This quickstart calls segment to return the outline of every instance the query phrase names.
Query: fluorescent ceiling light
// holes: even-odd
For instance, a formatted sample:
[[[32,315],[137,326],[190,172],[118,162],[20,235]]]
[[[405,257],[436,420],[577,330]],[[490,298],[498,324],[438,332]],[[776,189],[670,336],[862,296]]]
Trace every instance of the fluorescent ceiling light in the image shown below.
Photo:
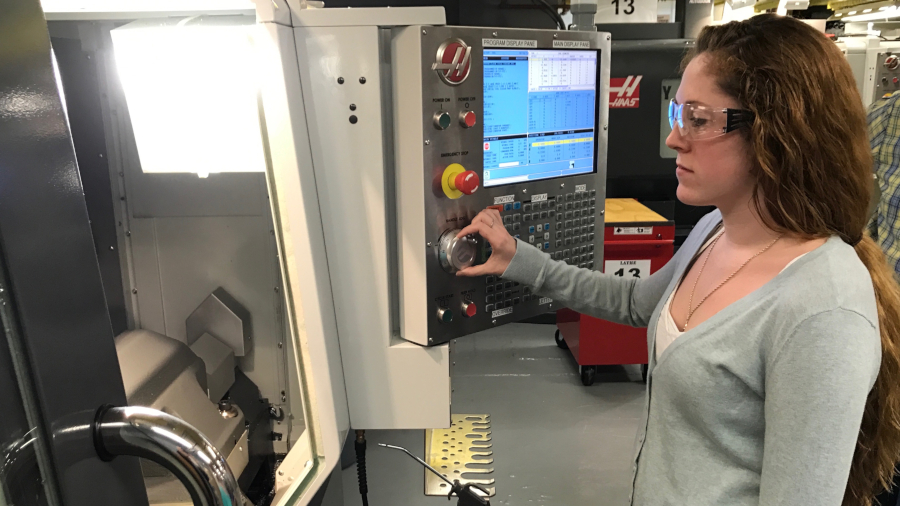
[[[150,17],[199,15],[207,13],[226,14],[255,14],[255,5],[253,0],[41,0],[41,6],[48,20],[63,20],[132,19]]]
[[[263,172],[265,168],[258,104],[257,59],[251,38],[255,25],[253,18],[246,20],[224,16],[212,16],[208,18],[192,18],[136,21],[111,31],[117,69],[128,107],[142,170],[149,173],[174,172],[198,173],[202,176],[220,172]]]
[[[843,19],[844,22],[867,22],[880,21],[900,17],[900,9],[896,6],[891,6],[889,7],[883,7],[875,12],[871,12],[872,9],[863,10],[863,14],[856,15],[858,11],[850,11]],[[839,17],[837,13],[835,17]]]

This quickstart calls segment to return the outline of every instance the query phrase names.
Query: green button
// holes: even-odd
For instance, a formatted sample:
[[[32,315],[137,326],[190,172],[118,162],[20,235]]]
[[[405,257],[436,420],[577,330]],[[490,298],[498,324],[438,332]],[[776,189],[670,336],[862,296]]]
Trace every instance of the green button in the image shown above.
[[[439,121],[440,125],[442,129],[445,129],[449,127],[451,123],[451,119],[449,113],[445,113],[440,116]]]
[[[452,322],[453,317],[453,313],[451,310],[447,309],[443,311],[442,318],[443,323],[448,323]]]

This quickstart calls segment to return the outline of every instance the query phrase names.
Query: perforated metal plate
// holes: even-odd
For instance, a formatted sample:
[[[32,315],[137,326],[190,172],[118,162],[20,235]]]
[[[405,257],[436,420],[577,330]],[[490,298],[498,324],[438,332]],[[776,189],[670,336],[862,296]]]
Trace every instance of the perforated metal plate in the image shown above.
[[[493,458],[490,416],[486,414],[473,415],[459,414],[451,416],[451,427],[447,429],[432,429],[426,431],[426,461],[451,481],[459,480],[463,484],[470,483],[480,485],[488,491],[490,496],[495,496],[494,479],[490,476],[493,472]],[[448,484],[426,469],[425,474],[425,494],[435,496],[447,496],[450,489]]]

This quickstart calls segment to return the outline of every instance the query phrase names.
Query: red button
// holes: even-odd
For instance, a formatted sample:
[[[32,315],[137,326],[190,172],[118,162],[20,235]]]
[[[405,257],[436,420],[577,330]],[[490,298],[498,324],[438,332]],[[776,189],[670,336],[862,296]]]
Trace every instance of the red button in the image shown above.
[[[893,84],[898,85],[896,84],[900,83],[900,79],[899,79],[896,77],[895,76],[892,80]]]
[[[477,313],[477,308],[475,304],[476,303],[469,302],[463,303],[463,307],[464,313],[466,317],[474,317]]]
[[[470,128],[476,125],[476,114],[472,111],[463,112],[460,116],[460,121],[461,125],[465,128]]]
[[[456,189],[467,195],[473,194],[478,188],[480,184],[480,180],[477,174],[473,171],[466,171],[457,175],[454,182]]]

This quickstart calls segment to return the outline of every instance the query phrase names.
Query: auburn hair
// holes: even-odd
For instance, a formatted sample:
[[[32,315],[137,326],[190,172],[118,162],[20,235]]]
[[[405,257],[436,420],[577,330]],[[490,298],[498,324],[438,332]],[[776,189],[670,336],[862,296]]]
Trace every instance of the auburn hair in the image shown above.
[[[752,168],[756,179],[753,202],[767,226],[774,230],[812,239],[837,235],[852,246],[871,275],[876,295],[883,359],[878,377],[868,397],[843,502],[843,506],[869,506],[877,494],[890,487],[900,454],[900,289],[880,247],[865,233],[870,198],[874,189],[872,157],[867,132],[865,111],[849,64],[835,44],[811,26],[792,18],[765,13],[743,21],[706,27],[683,62],[683,69],[696,56],[703,55],[720,88],[756,116],[743,131],[751,146]]]

